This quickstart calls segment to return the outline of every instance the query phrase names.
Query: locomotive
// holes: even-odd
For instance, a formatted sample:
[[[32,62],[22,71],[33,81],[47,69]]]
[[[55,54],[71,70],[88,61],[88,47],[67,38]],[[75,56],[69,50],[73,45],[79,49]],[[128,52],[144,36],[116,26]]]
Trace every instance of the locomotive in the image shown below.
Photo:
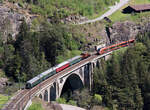
[[[27,81],[26,85],[26,89],[29,89],[35,86],[41,82],[54,75],[55,74],[56,74],[61,71],[81,61],[82,60],[83,60],[91,56],[93,54],[87,53],[82,53],[81,55],[73,57],[74,58],[68,59],[68,60],[61,63],[55,66],[40,74],[28,81]],[[101,55],[109,52],[112,51],[116,50],[122,47],[125,47],[133,43],[134,43],[135,39],[131,39],[131,40],[121,42],[121,43],[110,45],[112,46],[109,46],[98,48],[96,53],[98,54],[96,55]],[[95,55],[94,53],[93,55]]]

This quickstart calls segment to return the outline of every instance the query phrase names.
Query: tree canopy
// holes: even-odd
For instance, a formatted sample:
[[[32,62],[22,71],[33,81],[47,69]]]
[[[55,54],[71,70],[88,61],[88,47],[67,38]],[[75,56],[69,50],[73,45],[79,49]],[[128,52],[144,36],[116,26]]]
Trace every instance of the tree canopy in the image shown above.
[[[104,61],[102,60],[100,65],[102,66],[100,68],[95,70],[94,75],[94,85],[93,92],[99,94],[101,94],[103,98],[103,104],[112,109],[116,109],[118,110],[122,109],[133,110],[133,109],[138,110],[142,110],[142,109],[146,110],[150,107],[149,102],[150,98],[149,95],[150,89],[148,89],[149,87],[150,79],[149,81],[150,73],[150,62],[149,57],[150,59],[149,49],[150,39],[149,32],[148,32],[144,34],[140,34],[136,37],[137,41],[134,46],[129,47],[125,52],[118,56],[119,52],[119,51],[113,54],[111,58],[103,64]]]

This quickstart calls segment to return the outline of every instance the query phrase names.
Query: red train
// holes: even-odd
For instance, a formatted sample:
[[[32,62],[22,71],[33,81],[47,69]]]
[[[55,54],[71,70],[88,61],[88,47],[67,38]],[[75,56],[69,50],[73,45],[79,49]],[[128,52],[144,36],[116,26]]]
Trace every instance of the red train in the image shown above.
[[[135,39],[131,39],[131,40],[121,42],[121,43],[116,44],[109,46],[98,49],[97,53],[101,55],[102,54],[115,50],[116,50],[122,47],[126,47],[127,46],[135,41]]]
[[[82,58],[84,59],[92,55],[91,54],[91,53],[84,52],[82,53],[81,54]]]

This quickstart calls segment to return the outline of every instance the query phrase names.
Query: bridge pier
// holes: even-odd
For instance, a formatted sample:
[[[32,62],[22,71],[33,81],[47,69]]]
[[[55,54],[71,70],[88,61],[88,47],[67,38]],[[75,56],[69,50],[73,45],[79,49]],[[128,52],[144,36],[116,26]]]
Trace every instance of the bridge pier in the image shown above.
[[[106,55],[105,57],[104,55],[104,60],[106,61],[112,56],[110,55]]]
[[[81,80],[81,81],[85,87],[89,88],[90,92],[92,90],[93,80],[93,71],[94,73],[93,69],[96,65],[96,62],[91,62],[87,64],[74,71],[71,73],[64,76],[60,77],[53,82],[53,84],[50,84],[52,85],[46,87],[45,89],[41,90],[41,91],[38,96],[39,97],[43,100],[46,101],[51,102],[49,101],[53,101],[61,96],[61,93],[65,83],[67,80],[72,83],[72,87],[74,87],[71,89],[77,89],[76,85],[77,86],[81,85],[77,82],[77,84],[74,79],[74,78],[78,78],[76,77],[69,77],[74,74]],[[67,78],[72,78],[70,79]]]
[[[60,97],[59,88],[59,82],[57,80],[56,85],[56,99]]]
[[[91,61],[85,65],[84,65],[69,73],[65,74],[64,74],[53,81],[53,83],[52,83],[44,89],[41,92],[39,96],[42,100],[49,101],[47,102],[53,101],[60,97],[64,86],[66,84],[66,80],[67,82],[68,80],[71,85],[71,89],[77,89],[77,86],[81,85],[78,82],[76,83],[77,80],[74,79],[76,78],[82,82],[85,87],[89,88],[90,91],[92,91],[93,81],[94,68],[100,66],[100,60],[98,59],[94,59],[96,60]],[[103,57],[101,57],[105,59],[107,58]],[[75,76],[72,76],[73,75]]]
[[[73,66],[68,68],[65,70],[60,72],[60,75],[58,72],[57,75],[54,75],[49,78],[43,83],[37,85],[35,91],[34,89],[29,90],[29,93],[31,92],[32,93],[32,97],[27,91],[24,96],[20,96],[18,93],[18,96],[19,98],[15,100],[19,100],[14,106],[8,105],[8,109],[7,107],[3,107],[5,108],[2,110],[13,110],[13,106],[15,110],[23,110],[24,108],[27,104],[27,102],[36,96],[40,97],[43,101],[45,98],[47,102],[52,101],[60,97],[61,95],[61,93],[67,79],[71,82],[72,82],[75,84],[70,86],[72,86],[72,88],[77,89],[76,85],[80,85],[79,83],[77,84],[75,83],[78,82],[82,82],[80,83],[87,87],[91,90],[92,90],[93,82],[94,67],[99,66],[100,66],[100,61],[97,60],[102,58],[105,60],[106,60],[111,56],[106,56],[108,55],[112,53],[113,52],[110,52],[105,54],[97,56],[91,56],[91,57],[86,59],[82,61],[78,64],[73,65]],[[23,90],[21,93],[24,92]],[[91,59],[92,57],[93,57],[93,59]],[[11,109],[9,109],[10,106]],[[69,79],[67,78],[71,78]],[[71,81],[72,80],[74,81]]]
[[[95,63],[91,62],[90,64],[90,68],[89,71],[90,69],[89,74],[90,81],[89,79],[90,85],[89,87],[90,91],[92,91],[93,81],[93,75],[94,71],[93,67],[94,69],[93,64]]]
[[[50,87],[46,90],[48,90],[48,102],[50,102]]]

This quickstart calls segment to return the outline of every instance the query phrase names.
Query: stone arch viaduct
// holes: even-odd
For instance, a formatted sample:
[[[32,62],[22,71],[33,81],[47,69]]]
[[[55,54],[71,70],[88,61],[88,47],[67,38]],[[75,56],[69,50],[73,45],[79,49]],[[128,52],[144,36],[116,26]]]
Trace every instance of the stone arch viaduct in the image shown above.
[[[93,75],[93,68],[100,63],[101,58],[107,59],[105,58],[109,57],[107,56],[113,52],[111,52],[101,55],[93,55],[68,68],[62,71],[42,82],[36,86],[31,89],[26,89],[18,91],[18,93],[4,106],[2,110],[22,110],[26,109],[31,101],[34,97],[39,97],[43,100],[48,101],[48,102],[53,101],[61,96],[61,94],[65,85],[69,85],[72,91],[73,90],[80,88],[84,86],[89,88],[90,90],[92,89]]]

